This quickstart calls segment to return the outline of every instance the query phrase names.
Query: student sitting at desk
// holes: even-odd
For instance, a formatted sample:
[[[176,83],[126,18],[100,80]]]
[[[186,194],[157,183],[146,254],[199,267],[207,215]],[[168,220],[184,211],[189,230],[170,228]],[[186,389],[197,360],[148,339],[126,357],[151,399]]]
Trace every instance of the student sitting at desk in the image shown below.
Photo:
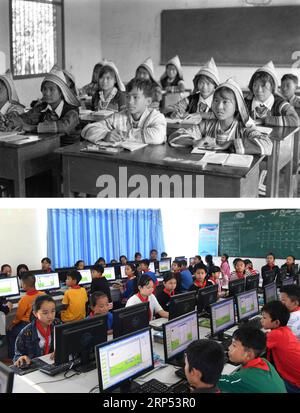
[[[267,264],[262,267],[261,270],[261,274],[264,281],[267,273],[271,271],[274,271],[276,275],[275,278],[276,279],[279,274],[279,268],[275,263],[275,257],[274,253],[271,252],[267,254],[266,260]]]
[[[126,102],[125,87],[121,79],[117,68],[114,63],[109,61],[105,61],[102,68],[100,70],[98,80],[98,89],[94,94],[92,98],[92,109],[96,111],[101,110],[109,110],[120,111],[124,110],[126,106]]]
[[[127,95],[127,109],[119,113],[115,113],[106,119],[100,122],[96,122],[85,126],[82,131],[82,137],[87,140],[96,144],[104,140],[110,142],[130,141],[151,144],[161,144],[165,142],[166,138],[166,120],[163,114],[155,109],[149,110],[152,99],[152,86],[150,81],[137,79],[133,79],[126,85]]]
[[[20,114],[24,113],[24,106],[19,103],[19,100],[10,71],[8,70],[4,75],[0,75],[0,131],[5,131],[11,129],[9,122],[10,117],[13,113]]]
[[[25,264],[20,264],[17,266],[17,270],[16,273],[17,277],[21,280],[22,274],[24,272],[29,271],[29,269],[27,265]]]
[[[229,375],[221,375],[218,384],[221,391],[232,393],[286,393],[285,385],[273,366],[270,362],[260,356],[266,347],[266,335],[260,330],[244,326],[234,332],[232,343],[229,347],[228,355],[231,362],[236,363],[240,363],[242,366],[238,371]]]
[[[198,72],[193,79],[194,89],[191,95],[181,100],[173,106],[173,111],[170,116],[173,118],[185,118],[189,114],[199,113],[202,119],[210,119],[215,117],[211,109],[213,97],[213,94],[216,88],[220,83],[218,70],[212,57]]]
[[[230,79],[218,86],[213,97],[212,109],[217,119],[203,120],[197,125],[187,130],[183,129],[179,129],[170,135],[168,141],[171,146],[180,147],[184,147],[193,146],[202,148],[233,152],[241,154],[271,155],[273,144],[269,137],[259,132],[250,120],[247,108],[239,85],[234,80]]]
[[[207,286],[212,285],[212,282],[207,279],[207,272],[206,267],[202,266],[204,265],[199,264],[199,265],[195,267],[194,272],[194,281],[192,285],[189,289],[189,291],[198,291],[198,290],[206,287]]]
[[[128,259],[125,255],[121,255],[119,258],[119,263],[120,261],[121,265],[126,265],[128,260]]]
[[[193,279],[192,274],[188,268],[187,267],[187,262],[186,260],[182,260],[178,262],[180,270],[180,292],[182,293],[187,292],[193,283]]]
[[[100,63],[100,62],[96,64],[95,65],[93,69],[91,82],[80,89],[80,95],[84,95],[93,96],[98,90],[98,83],[99,75],[100,71],[103,66],[103,63]]]
[[[169,313],[163,310],[162,306],[158,302],[154,294],[153,295],[154,288],[153,281],[150,276],[143,274],[138,281],[138,288],[139,292],[128,299],[127,304],[126,302],[126,307],[144,302],[149,302],[149,321],[151,321],[155,313],[164,318],[169,318]]]
[[[220,277],[221,271],[220,267],[216,266],[213,266],[211,270],[211,274],[208,280],[212,285],[218,285],[218,291],[219,295],[221,293],[221,289],[223,285],[222,281],[223,281]],[[228,284],[225,283],[225,286],[229,285]]]
[[[79,260],[77,261],[76,261],[75,265],[74,265],[77,270],[83,270],[85,266],[85,262],[83,260]]]
[[[34,320],[21,330],[16,340],[15,347],[14,364],[19,367],[25,364],[29,365],[34,358],[53,353],[54,349],[54,326],[61,324],[60,320],[55,319],[56,309],[56,305],[54,299],[48,295],[38,296],[33,304],[33,310]]]
[[[203,339],[201,340],[196,340],[189,344],[186,350],[185,363],[185,375],[191,388],[191,393],[221,393],[217,385],[217,384],[222,372],[224,365],[224,351],[221,345],[215,341],[211,340]]]
[[[176,55],[167,62],[165,71],[161,77],[160,80],[163,90],[173,93],[178,92],[185,92],[185,85],[183,79],[183,73],[179,57]]]
[[[267,358],[275,367],[277,371],[284,381],[288,393],[300,393],[300,342],[295,335],[287,325],[290,317],[289,311],[285,305],[279,301],[271,301],[263,306],[262,311],[262,317],[261,324],[265,330],[271,330],[267,334]]]
[[[237,279],[242,279],[248,276],[252,276],[251,275],[250,271],[246,269],[245,263],[245,261],[239,258],[234,261],[234,265],[235,271],[232,272],[230,277],[230,281]]]
[[[12,275],[12,269],[10,265],[8,264],[3,264],[1,267],[1,272],[2,276],[11,277]]]
[[[153,94],[151,107],[154,108],[159,108],[160,103],[162,99],[162,89],[160,84],[155,80],[154,73],[153,63],[151,58],[149,57],[141,64],[138,67],[135,74],[135,78],[139,79],[150,80],[152,84]]]
[[[91,290],[91,294],[97,291],[100,291],[104,293],[108,297],[109,303],[112,303],[112,301],[109,283],[107,279],[103,276],[104,271],[104,267],[101,265],[94,265],[92,269],[92,277]]]
[[[54,272],[53,271],[51,267],[51,259],[48,257],[44,257],[43,259],[42,257],[41,264],[41,268],[42,270],[47,272],[48,273]]]
[[[154,272],[151,271],[149,267],[150,263],[150,260],[146,259],[142,259],[144,260],[141,260],[137,269],[137,271],[143,274],[150,276],[153,282],[154,286],[154,292],[155,294],[155,290],[158,285],[159,284],[156,276]]]
[[[135,265],[131,263],[127,263],[125,267],[125,273],[127,277],[127,279],[124,286],[117,283],[112,286],[120,290],[122,297],[122,303],[126,303],[129,298],[135,293],[137,292],[137,270]]]
[[[88,317],[89,318],[99,315],[107,315],[107,324],[108,334],[112,334],[113,320],[113,316],[111,312],[109,311],[110,307],[109,302],[107,295],[102,292],[98,291],[91,294],[90,299],[90,305],[91,311]]]
[[[296,75],[290,74],[285,74],[281,79],[281,93],[284,99],[290,103],[295,109],[300,109],[300,97],[295,94],[296,90],[298,86],[298,78]]]
[[[169,272],[163,276],[163,288],[161,285],[157,290],[156,297],[158,302],[165,311],[169,311],[169,306],[171,298],[171,297],[175,295],[175,291],[177,282],[176,278],[174,274],[170,272]]]
[[[300,287],[295,285],[287,285],[280,288],[280,299],[282,303],[286,306],[289,311],[290,315],[289,320],[287,325],[293,332],[297,337],[300,342]]]
[[[66,284],[69,289],[65,292],[62,300],[63,308],[61,312],[61,319],[63,322],[67,322],[84,319],[86,316],[86,304],[88,300],[86,289],[78,285],[82,277],[79,271],[73,270],[67,274]]]
[[[96,261],[94,265],[101,265],[104,269],[106,266],[106,262],[104,258],[103,257],[99,257]]]
[[[250,115],[254,119],[256,123],[274,126],[293,126],[295,127],[299,125],[299,118],[294,108],[285,100],[277,94],[278,80],[275,68],[273,62],[271,61],[255,71],[250,80],[249,85],[250,94],[245,99]]]

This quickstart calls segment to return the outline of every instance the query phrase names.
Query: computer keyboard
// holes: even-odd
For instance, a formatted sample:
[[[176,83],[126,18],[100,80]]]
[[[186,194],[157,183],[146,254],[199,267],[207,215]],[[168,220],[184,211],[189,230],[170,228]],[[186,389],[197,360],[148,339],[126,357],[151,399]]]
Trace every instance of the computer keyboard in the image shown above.
[[[182,381],[171,386],[167,389],[166,393],[190,393],[190,388],[188,382],[185,380]]]
[[[155,379],[152,379],[147,382],[141,385],[140,386],[137,391],[139,393],[163,393],[167,392],[168,388],[168,386]]]
[[[14,365],[9,366],[9,367],[15,374],[22,375],[28,374],[35,371],[39,369],[43,363],[47,364],[41,360],[37,358],[38,359],[33,359],[29,365],[25,364],[24,363],[22,367],[18,367]]]
[[[69,362],[58,365],[53,364],[49,364],[45,362],[42,361],[42,363],[39,368],[40,371],[48,375],[53,376],[57,375],[58,374],[63,373],[71,368],[74,368],[79,365],[80,361],[76,361],[76,360],[73,362]]]

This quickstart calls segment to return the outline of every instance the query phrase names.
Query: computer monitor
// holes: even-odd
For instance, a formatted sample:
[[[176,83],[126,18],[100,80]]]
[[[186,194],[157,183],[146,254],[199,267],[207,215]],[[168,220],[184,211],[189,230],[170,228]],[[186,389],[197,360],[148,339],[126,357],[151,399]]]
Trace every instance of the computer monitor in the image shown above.
[[[162,273],[169,272],[171,269],[171,265],[170,260],[163,260],[159,261],[159,272]]]
[[[113,267],[105,267],[104,270],[103,276],[109,281],[113,281],[116,280],[115,268]]]
[[[265,304],[271,301],[276,301],[278,297],[277,296],[277,290],[276,283],[274,282],[272,283],[267,285],[263,287],[263,291],[264,301]]]
[[[21,273],[21,277],[24,277],[39,274],[47,273],[47,270],[37,269],[39,270],[35,270],[25,271]]]
[[[211,305],[211,310],[210,314],[211,320],[211,338],[221,341],[229,337],[224,334],[224,330],[225,331],[229,329],[235,325],[234,301],[234,297],[224,300],[218,302]]]
[[[149,270],[154,273],[156,272],[155,269],[155,263],[154,262],[150,262],[149,265]]]
[[[169,320],[171,320],[187,313],[191,312],[195,310],[196,302],[196,291],[192,291],[190,292],[184,293],[172,296],[170,300],[169,309]]]
[[[236,295],[237,311],[237,315],[239,323],[240,322],[245,321],[254,316],[255,315],[259,314],[259,307],[257,289],[252,289],[254,290],[247,291]]]
[[[300,286],[300,273],[298,273],[297,276],[297,285]]]
[[[179,261],[186,260],[187,262],[187,258],[184,256],[177,256],[179,257],[175,257],[174,261]]]
[[[0,363],[0,394],[3,393],[12,393],[13,387],[14,377],[14,373],[11,369],[1,362]]]
[[[199,339],[199,335],[198,322],[197,311],[194,311],[168,322],[163,325],[163,335],[164,351],[165,363],[166,363],[182,367],[184,366],[184,352],[189,344],[195,340]]]
[[[126,279],[127,277],[126,273],[125,272],[126,267],[127,266],[124,265],[120,266],[120,274],[122,279]]]
[[[95,347],[99,385],[100,392],[110,392],[117,388],[121,388],[121,393],[127,393],[133,390],[134,384],[132,380],[154,369],[153,349],[152,345],[151,328],[147,328],[127,335],[99,345]]]
[[[55,326],[54,333],[55,364],[58,365],[69,362],[70,359],[79,358],[81,359],[81,371],[88,371],[93,368],[94,349],[95,345],[100,344],[107,341],[107,315],[103,315],[67,323],[61,325]]]
[[[258,289],[259,285],[259,274],[255,275],[247,276],[245,280],[245,291],[253,290],[254,289]]]
[[[292,277],[287,277],[283,279],[282,280],[281,285],[283,286],[290,285],[294,284],[294,278]]]
[[[149,326],[149,301],[144,303],[138,304],[131,306],[115,310],[112,312],[113,316],[113,337],[116,338],[138,330],[140,330]]]
[[[270,270],[272,271],[267,271],[264,276],[263,279],[263,287],[274,282],[276,278],[276,271],[274,270]]]
[[[18,278],[16,277],[9,277],[5,278],[1,278],[0,281],[0,297],[6,297],[17,296],[20,294],[19,287]]]
[[[239,293],[244,292],[245,288],[245,280],[243,277],[242,279],[238,279],[230,281],[229,282],[228,284],[229,296],[234,296]]]
[[[59,276],[57,272],[52,273],[37,274],[35,275],[36,281],[36,289],[39,291],[52,290],[59,289],[60,287]]]
[[[197,309],[198,313],[209,312],[210,310],[210,305],[216,302],[218,298],[218,285],[210,285],[212,286],[205,287],[201,289],[199,289],[197,299]]]
[[[92,278],[91,269],[84,269],[82,270],[78,270],[80,273],[82,277],[80,283],[79,281],[79,285],[82,285],[91,284],[92,280]]]
[[[77,269],[74,267],[62,267],[60,268],[55,268],[55,272],[57,272],[59,276],[59,280],[61,283],[65,283],[66,282],[67,274],[71,271],[73,271]]]

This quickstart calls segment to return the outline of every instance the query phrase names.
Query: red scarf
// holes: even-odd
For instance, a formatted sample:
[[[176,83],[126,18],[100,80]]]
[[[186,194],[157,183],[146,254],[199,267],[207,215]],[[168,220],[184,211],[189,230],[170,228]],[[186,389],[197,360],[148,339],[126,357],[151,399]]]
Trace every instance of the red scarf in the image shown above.
[[[217,280],[216,280],[212,277],[210,277],[209,280],[212,281],[214,285],[217,284]]]
[[[268,264],[268,266],[270,269],[271,270],[275,267],[275,263],[271,264]]]
[[[243,368],[258,368],[265,371],[269,371],[270,369],[268,365],[264,360],[259,357],[252,360],[251,360],[244,365],[243,364]]]
[[[70,287],[73,289],[78,289],[82,287],[79,285],[75,285]]]
[[[170,292],[171,291],[168,291],[165,287],[163,291],[163,292],[169,296],[170,297],[174,295],[175,293],[175,291],[174,290]]]
[[[30,296],[32,295],[36,295],[38,292],[38,290],[34,289],[33,290],[27,291],[26,294]]]
[[[206,286],[207,282],[206,279],[202,284],[201,281],[196,279],[194,282],[195,285],[200,288],[204,288]]]
[[[94,317],[95,315],[94,311],[91,311],[89,315],[89,317]]]
[[[299,306],[293,310],[290,311],[290,313],[298,311],[300,311],[300,306]]]
[[[49,340],[51,336],[51,329],[50,324],[47,328],[47,329],[46,333],[42,325],[38,319],[36,321],[36,327],[39,332],[45,340],[44,355],[50,354],[49,353]]]
[[[149,301],[149,297],[147,296],[148,297],[143,297],[140,293],[140,292],[136,294],[138,298],[139,298],[141,302],[147,302]],[[149,321],[151,321],[152,317],[152,311],[151,313],[150,304],[149,307]]]
[[[236,274],[238,278],[239,279],[245,278],[244,277],[244,271],[243,273],[239,272],[236,272]]]

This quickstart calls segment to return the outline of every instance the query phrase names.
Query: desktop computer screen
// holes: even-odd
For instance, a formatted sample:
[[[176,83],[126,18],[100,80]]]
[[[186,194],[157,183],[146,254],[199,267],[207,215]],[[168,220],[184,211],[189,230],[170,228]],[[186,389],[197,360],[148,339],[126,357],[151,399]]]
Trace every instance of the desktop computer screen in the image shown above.
[[[245,280],[243,277],[242,279],[238,279],[230,281],[229,280],[228,286],[229,296],[234,296],[239,293],[244,292],[245,288]]]
[[[123,266],[120,266],[120,270],[121,278],[123,279],[127,278],[127,276],[125,272],[126,265],[125,267],[125,265],[121,265]]]
[[[263,288],[264,302],[265,304],[271,301],[276,301],[277,299],[277,290],[276,283],[274,282],[270,284],[268,284]]]
[[[115,268],[113,267],[105,267],[104,270],[103,276],[109,281],[113,281],[116,280]]]
[[[61,283],[65,283],[66,281],[67,274],[71,271],[73,271],[77,269],[74,267],[63,267],[61,268],[55,268],[55,272],[57,272],[59,276],[59,280]]]
[[[170,260],[163,260],[159,261],[159,271],[160,273],[169,272],[171,269],[171,265]]]
[[[148,328],[108,342],[95,347],[100,392],[109,392],[121,386],[122,392],[130,391],[130,381],[152,370],[154,366],[151,332],[151,328]]]
[[[300,273],[298,273],[297,276],[297,285],[300,286]]]
[[[112,312],[113,316],[113,337],[116,338],[147,327],[149,326],[149,301],[144,303],[138,304],[131,306],[115,310]]]
[[[259,286],[259,274],[255,275],[247,276],[245,280],[245,291],[254,290],[252,289],[257,289]]]
[[[193,291],[189,292],[175,295],[171,297],[169,307],[169,320],[171,320],[187,313],[194,311],[196,306],[196,296],[197,292],[196,291]]]
[[[174,261],[179,261],[186,260],[188,262],[187,258],[184,256],[177,256],[179,257],[175,257]]]
[[[280,285],[284,286],[294,284],[294,278],[292,277],[287,277],[283,279],[282,280],[282,284]]]
[[[79,285],[82,285],[91,284],[92,280],[92,278],[91,269],[85,269],[81,270],[78,270],[80,273],[82,277],[81,282],[80,280]]]
[[[155,269],[155,263],[154,262],[150,262],[149,265],[149,270],[154,273],[156,272]]]
[[[224,331],[234,326],[235,325],[234,302],[234,297],[221,301],[211,305],[211,334],[213,338],[216,338],[221,341],[224,340]]]
[[[180,366],[184,366],[184,352],[189,344],[199,338],[198,322],[197,311],[192,312],[168,322],[163,325],[163,332],[164,350],[165,362],[169,364]]]
[[[3,393],[12,393],[13,387],[14,376],[14,372],[11,369],[1,362],[0,363],[0,394]]]
[[[54,273],[37,274],[35,275],[36,281],[36,289],[39,291],[60,289],[59,276],[57,272]]]
[[[200,288],[198,292],[197,303],[197,309],[198,313],[203,313],[204,311],[209,312],[210,310],[210,305],[216,302],[218,298],[218,285],[213,285],[206,287],[201,289]]]
[[[71,359],[77,358],[81,358],[81,367],[82,371],[87,371],[95,367],[90,365],[93,363],[94,351],[95,345],[100,344],[107,341],[107,315],[103,315],[63,324],[55,326],[54,331],[55,365],[66,363]]]
[[[236,294],[238,322],[239,320],[239,322],[247,320],[251,317],[255,315],[259,314],[259,307],[257,290],[255,289],[253,290],[244,292],[237,295]]]
[[[6,278],[1,278],[0,281],[0,297],[7,297],[16,296],[20,294],[19,289],[18,277],[8,277]]]

